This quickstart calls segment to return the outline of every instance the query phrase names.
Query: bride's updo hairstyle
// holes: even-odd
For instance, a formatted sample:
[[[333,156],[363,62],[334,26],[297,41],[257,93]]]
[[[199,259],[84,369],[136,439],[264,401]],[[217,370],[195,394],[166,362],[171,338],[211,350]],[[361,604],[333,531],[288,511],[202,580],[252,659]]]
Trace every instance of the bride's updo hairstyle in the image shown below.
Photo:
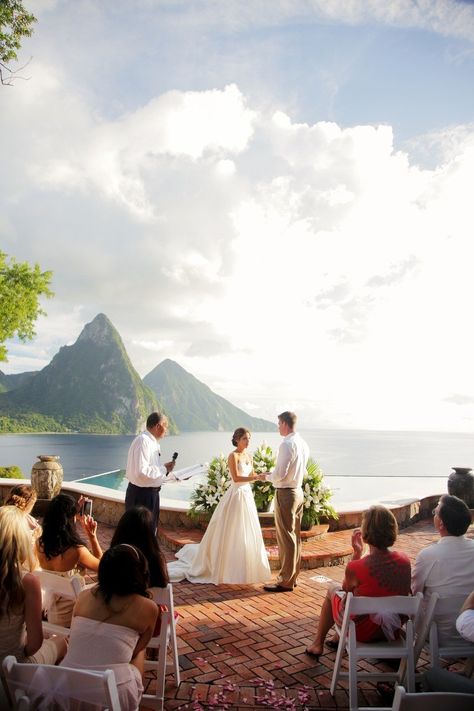
[[[233,446],[237,446],[238,442],[245,434],[249,434],[250,436],[250,432],[245,428],[241,427],[238,427],[233,434],[232,441]]]

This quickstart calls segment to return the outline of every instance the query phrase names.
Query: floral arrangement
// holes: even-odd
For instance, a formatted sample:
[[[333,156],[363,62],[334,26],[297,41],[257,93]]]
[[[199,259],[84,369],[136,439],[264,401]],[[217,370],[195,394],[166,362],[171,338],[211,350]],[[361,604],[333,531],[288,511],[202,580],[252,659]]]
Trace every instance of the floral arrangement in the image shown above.
[[[263,442],[257,449],[253,456],[253,468],[255,473],[263,473],[272,471],[275,466],[276,458],[270,446]],[[258,511],[263,512],[269,510],[272,501],[274,497],[275,491],[273,485],[267,481],[257,481],[253,483],[253,491],[255,503]]]
[[[192,517],[196,517],[203,513],[212,514],[224,493],[229,488],[231,481],[230,473],[227,465],[227,461],[223,454],[214,458],[209,465],[207,473],[207,478],[205,482],[197,487],[193,492],[190,499],[191,503],[189,514]]]
[[[318,463],[311,458],[309,458],[303,480],[304,506],[303,510],[302,525],[302,530],[308,530],[314,525],[319,523],[321,518],[329,518],[338,519],[338,514],[330,503],[332,495],[331,489],[325,486],[323,474]]]

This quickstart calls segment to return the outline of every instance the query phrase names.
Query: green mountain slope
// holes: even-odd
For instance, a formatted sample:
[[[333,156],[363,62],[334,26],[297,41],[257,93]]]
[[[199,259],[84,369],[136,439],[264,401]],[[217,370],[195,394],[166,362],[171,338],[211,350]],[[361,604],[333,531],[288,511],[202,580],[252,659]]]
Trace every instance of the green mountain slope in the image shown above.
[[[5,392],[13,390],[26,384],[29,380],[37,374],[37,371],[33,371],[20,373],[16,374],[5,374],[0,369],[0,392]]]
[[[166,411],[171,414],[180,430],[191,431],[232,431],[239,426],[243,426],[255,431],[272,431],[276,429],[275,424],[263,419],[252,417],[212,391],[209,387],[197,379],[178,364],[170,359],[166,359],[144,377],[143,382],[150,387],[163,404]]]
[[[63,346],[48,365],[24,385],[11,391],[0,394],[0,431],[72,431],[102,433],[135,433],[143,423],[149,413],[160,408],[154,393],[144,385],[131,363],[119,334],[107,317],[100,313],[92,322],[86,325],[75,343],[71,346]]]

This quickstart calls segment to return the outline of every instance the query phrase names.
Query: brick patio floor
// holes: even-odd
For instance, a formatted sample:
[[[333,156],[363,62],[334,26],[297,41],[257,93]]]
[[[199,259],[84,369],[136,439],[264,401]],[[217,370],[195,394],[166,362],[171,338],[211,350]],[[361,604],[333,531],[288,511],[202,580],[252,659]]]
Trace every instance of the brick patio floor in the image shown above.
[[[230,709],[276,708],[299,709],[348,709],[347,684],[339,687],[334,698],[328,692],[336,653],[330,650],[316,662],[304,653],[311,640],[327,588],[326,578],[342,582],[344,565],[303,570],[296,589],[289,593],[274,594],[265,592],[261,586],[202,585],[185,582],[173,584],[175,606],[179,614],[177,626],[181,673],[180,688],[173,686],[171,677],[166,689],[165,709],[197,709],[201,708]],[[395,547],[406,552],[413,562],[419,550],[437,539],[431,520],[420,522],[401,531]],[[347,545],[348,531],[327,534],[318,544],[327,550]],[[369,706],[384,705],[373,684],[367,683],[360,690],[360,703]],[[99,523],[99,537],[104,548],[108,547],[114,529]],[[147,692],[153,692],[153,677],[147,675],[145,683]],[[306,694],[308,701],[298,700],[298,694]],[[167,560],[173,559],[173,552],[166,552]],[[196,533],[191,536],[195,541],[200,536]],[[426,660],[422,658],[419,666],[426,664]],[[367,670],[372,668],[370,664],[364,663]],[[141,710],[149,708],[142,703]],[[469,535],[474,536],[472,526]]]

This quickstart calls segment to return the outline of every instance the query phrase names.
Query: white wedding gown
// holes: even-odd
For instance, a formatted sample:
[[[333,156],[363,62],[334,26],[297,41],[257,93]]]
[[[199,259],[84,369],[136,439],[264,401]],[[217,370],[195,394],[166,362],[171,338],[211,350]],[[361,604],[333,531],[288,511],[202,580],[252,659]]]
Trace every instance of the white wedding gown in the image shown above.
[[[200,544],[187,544],[176,553],[177,560],[167,564],[171,583],[186,579],[194,583],[230,584],[249,584],[266,582],[271,578],[271,574],[254,499],[250,483],[232,481],[230,486],[219,502]],[[238,470],[239,476],[249,476],[252,470],[252,464],[242,466],[239,461]]]

